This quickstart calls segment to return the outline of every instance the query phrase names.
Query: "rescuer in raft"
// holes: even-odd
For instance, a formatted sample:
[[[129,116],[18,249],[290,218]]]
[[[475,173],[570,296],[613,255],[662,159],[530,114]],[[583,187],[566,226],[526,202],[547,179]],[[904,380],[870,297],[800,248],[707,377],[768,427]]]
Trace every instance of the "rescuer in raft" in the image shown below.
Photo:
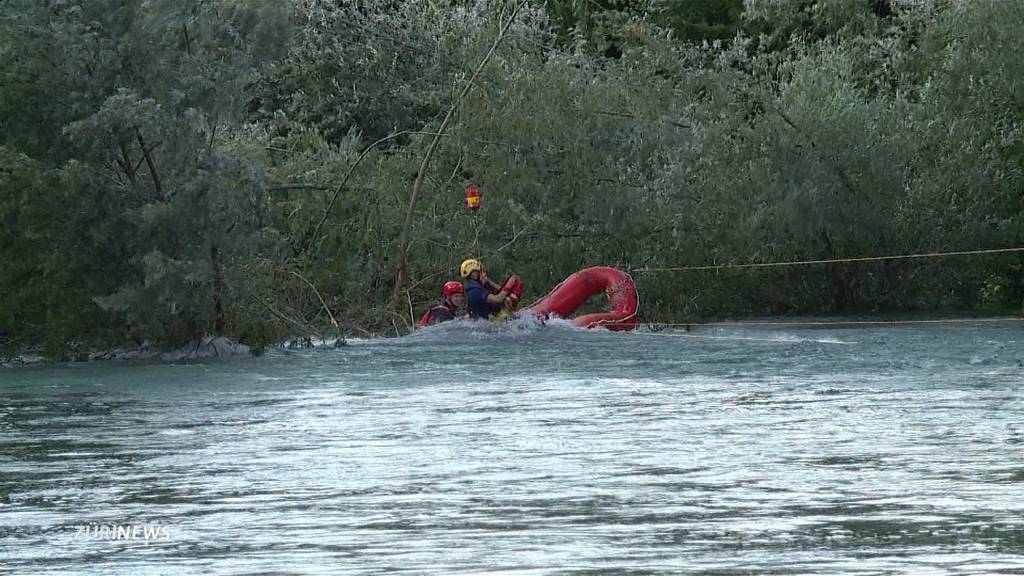
[[[513,274],[501,286],[488,278],[481,262],[476,259],[467,259],[460,265],[460,274],[464,281],[464,286],[467,307],[471,318],[479,318],[486,319],[508,317],[514,310],[522,290],[522,283],[518,275]]]
[[[461,308],[465,301],[465,296],[463,287],[461,283],[457,281],[448,281],[443,286],[443,299],[442,303],[432,308],[423,314],[418,323],[419,328],[455,319],[459,308]]]

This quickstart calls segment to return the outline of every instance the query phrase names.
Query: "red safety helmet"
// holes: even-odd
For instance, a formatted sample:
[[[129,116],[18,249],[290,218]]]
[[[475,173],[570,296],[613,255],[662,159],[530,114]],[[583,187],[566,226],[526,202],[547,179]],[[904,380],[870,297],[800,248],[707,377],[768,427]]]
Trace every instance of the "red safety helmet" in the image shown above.
[[[450,296],[455,293],[464,293],[463,287],[461,283],[457,281],[448,281],[443,286],[443,294],[445,298]]]

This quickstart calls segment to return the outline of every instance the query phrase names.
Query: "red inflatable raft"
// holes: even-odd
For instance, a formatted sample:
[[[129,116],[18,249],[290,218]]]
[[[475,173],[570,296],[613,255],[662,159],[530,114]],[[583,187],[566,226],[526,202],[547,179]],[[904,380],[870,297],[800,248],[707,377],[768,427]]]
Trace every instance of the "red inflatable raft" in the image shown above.
[[[572,319],[574,325],[587,328],[600,327],[618,331],[632,330],[635,326],[638,306],[638,295],[632,278],[624,272],[611,267],[599,266],[581,270],[569,276],[544,297],[527,308],[526,312],[531,313],[541,318],[553,316],[566,318],[586,302],[589,298],[602,292],[607,294],[609,311],[588,314]]]

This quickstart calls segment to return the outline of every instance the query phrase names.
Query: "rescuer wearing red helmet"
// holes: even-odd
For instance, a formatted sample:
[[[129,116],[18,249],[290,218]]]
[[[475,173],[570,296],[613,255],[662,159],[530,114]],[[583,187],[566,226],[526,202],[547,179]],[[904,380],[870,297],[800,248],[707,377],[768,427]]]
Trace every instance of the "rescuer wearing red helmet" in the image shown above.
[[[443,286],[443,295],[444,299],[441,304],[432,308],[423,314],[418,323],[419,327],[422,327],[454,319],[458,310],[464,304],[464,292],[462,284],[457,281],[448,281]]]

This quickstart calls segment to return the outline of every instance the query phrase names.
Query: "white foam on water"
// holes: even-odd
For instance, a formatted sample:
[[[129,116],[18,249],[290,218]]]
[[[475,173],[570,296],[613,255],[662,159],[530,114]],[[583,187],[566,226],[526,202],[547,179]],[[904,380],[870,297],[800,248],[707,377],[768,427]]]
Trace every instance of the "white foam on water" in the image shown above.
[[[637,335],[652,336],[660,336],[711,340],[760,342],[786,344],[803,343],[814,343],[844,345],[858,345],[857,341],[849,341],[836,338],[810,338],[789,333],[756,333],[756,336],[746,331],[734,332],[719,330],[711,334],[699,333],[677,330],[666,330],[664,331],[635,331]]]
[[[160,434],[171,436],[176,436],[196,434],[194,430],[182,429],[163,429],[165,430],[160,430]]]

